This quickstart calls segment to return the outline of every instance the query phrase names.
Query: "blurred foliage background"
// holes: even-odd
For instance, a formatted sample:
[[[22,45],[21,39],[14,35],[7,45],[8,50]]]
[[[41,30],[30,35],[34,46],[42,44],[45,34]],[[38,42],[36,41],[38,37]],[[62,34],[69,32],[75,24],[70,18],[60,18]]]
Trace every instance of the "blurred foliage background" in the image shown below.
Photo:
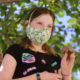
[[[4,3],[0,3],[0,52],[1,50],[3,54],[7,48],[12,44],[17,42],[23,37],[26,35],[23,23],[24,23],[24,21],[28,16],[29,12],[35,7],[45,7],[51,10],[55,13],[56,18],[54,26],[55,26],[55,31],[54,29],[53,34],[51,38],[48,43],[50,45],[55,48],[56,52],[62,55],[61,50],[62,47],[66,45],[71,45],[76,51],[76,59],[75,64],[73,70],[73,72],[75,72],[79,70],[80,70],[80,59],[79,61],[80,57],[80,0],[20,0],[17,2],[12,2]],[[77,80],[76,77],[73,77],[73,80]]]

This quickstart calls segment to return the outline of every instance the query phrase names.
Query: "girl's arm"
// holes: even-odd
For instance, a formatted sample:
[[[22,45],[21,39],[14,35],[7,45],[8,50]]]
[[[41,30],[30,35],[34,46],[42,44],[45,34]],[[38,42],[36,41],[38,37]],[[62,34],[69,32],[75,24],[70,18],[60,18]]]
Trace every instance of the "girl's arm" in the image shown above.
[[[61,80],[72,80],[70,75],[66,76],[63,76],[63,79]]]
[[[63,80],[71,80],[71,76],[73,67],[74,66],[75,58],[75,54],[74,50],[73,50],[66,46],[66,47],[63,48],[64,53],[65,53],[62,59],[61,64],[61,73],[62,71]]]
[[[35,74],[25,77],[20,78],[16,79],[12,79],[15,80],[37,80],[36,75],[37,74]]]
[[[32,75],[20,78],[14,79],[12,79],[14,72],[16,68],[17,62],[16,61],[11,55],[7,54],[6,54],[4,58],[0,67],[0,80],[37,80],[36,74],[32,74]],[[60,77],[61,79],[61,75],[60,75],[56,73],[50,73],[45,71],[41,73],[40,74],[41,80],[59,80]]]
[[[17,63],[16,61],[11,55],[7,54],[6,54],[3,59],[2,63],[0,67],[0,80],[10,80],[12,77],[14,73]]]
[[[10,55],[8,54],[6,54],[4,58],[0,67],[0,80],[12,80],[12,76],[13,77],[14,72],[17,64],[16,60]],[[15,79],[13,79],[14,80],[32,80],[30,79],[35,80],[36,80],[36,75],[35,74],[33,75],[21,78]]]

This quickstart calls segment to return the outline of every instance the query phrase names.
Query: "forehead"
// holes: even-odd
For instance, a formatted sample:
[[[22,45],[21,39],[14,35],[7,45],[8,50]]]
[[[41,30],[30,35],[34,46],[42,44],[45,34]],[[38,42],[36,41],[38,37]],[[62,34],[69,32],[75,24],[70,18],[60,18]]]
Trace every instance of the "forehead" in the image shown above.
[[[48,14],[43,14],[39,16],[33,19],[33,20],[38,21],[46,22],[49,23],[53,23],[53,21],[52,17]]]

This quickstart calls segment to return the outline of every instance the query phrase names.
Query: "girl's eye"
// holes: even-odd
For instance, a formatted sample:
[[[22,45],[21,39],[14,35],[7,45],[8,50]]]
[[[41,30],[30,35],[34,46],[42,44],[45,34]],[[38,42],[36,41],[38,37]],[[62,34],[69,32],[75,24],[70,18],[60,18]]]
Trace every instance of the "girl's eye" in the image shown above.
[[[48,26],[48,28],[52,28],[52,26]]]
[[[43,23],[38,22],[38,24],[42,24]]]

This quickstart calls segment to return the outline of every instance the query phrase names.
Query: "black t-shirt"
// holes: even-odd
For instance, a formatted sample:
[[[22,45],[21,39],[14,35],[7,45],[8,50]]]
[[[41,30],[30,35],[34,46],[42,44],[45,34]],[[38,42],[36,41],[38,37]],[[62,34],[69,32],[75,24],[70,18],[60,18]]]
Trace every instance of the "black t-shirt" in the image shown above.
[[[34,51],[28,48],[24,49],[24,48],[17,44],[13,44],[15,45],[12,45],[6,50],[5,54],[9,54],[16,60],[17,64],[16,69],[13,76],[13,79],[24,77],[35,73],[37,72],[41,72],[46,71],[54,73],[54,70],[58,70],[60,67],[61,61],[61,57],[59,55],[55,56],[50,54],[39,52]]]

